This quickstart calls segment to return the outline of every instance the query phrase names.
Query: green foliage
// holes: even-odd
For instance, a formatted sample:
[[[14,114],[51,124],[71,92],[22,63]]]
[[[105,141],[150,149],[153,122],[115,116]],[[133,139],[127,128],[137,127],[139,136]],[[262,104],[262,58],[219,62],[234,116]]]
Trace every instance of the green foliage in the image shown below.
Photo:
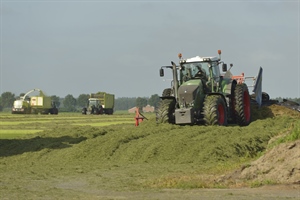
[[[123,97],[115,99],[115,110],[127,110],[131,108],[136,106],[136,97],[129,98],[127,97]]]
[[[2,101],[2,97],[0,95],[0,112],[3,111]]]
[[[24,96],[26,94],[24,93],[20,93],[19,97]]]
[[[60,98],[58,96],[54,95],[53,96],[52,94],[51,99],[55,104],[57,108],[60,106]]]
[[[148,104],[155,107],[156,109],[158,106],[158,104],[160,101],[161,100],[158,94],[154,94],[153,96],[152,94],[148,101]]]
[[[77,99],[77,106],[81,108],[88,106],[87,105],[88,100],[89,98],[89,94],[80,94]]]
[[[8,108],[12,107],[13,103],[15,99],[15,94],[14,94],[10,92],[5,92],[1,94],[1,106],[4,108]]]
[[[65,110],[65,111],[69,112],[73,112],[76,111],[76,102],[77,104],[75,97],[74,99],[73,95],[69,94],[64,98],[63,103]]]
[[[138,97],[136,100],[136,107],[138,107],[141,112],[143,110],[141,109],[147,105],[147,99],[146,98]]]

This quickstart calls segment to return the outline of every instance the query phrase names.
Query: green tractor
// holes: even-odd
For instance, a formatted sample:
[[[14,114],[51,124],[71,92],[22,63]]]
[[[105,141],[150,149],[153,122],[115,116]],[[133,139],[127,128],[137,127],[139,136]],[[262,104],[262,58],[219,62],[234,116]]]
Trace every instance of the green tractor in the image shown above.
[[[201,57],[197,56],[189,59],[183,59],[181,54],[178,55],[180,59],[179,65],[177,65],[173,62],[171,62],[172,66],[163,66],[160,70],[160,76],[164,77],[164,68],[168,68],[172,70],[173,78],[171,88],[164,89],[161,97],[161,101],[156,111],[156,120],[158,123],[185,124],[195,124],[216,125],[225,126],[229,123],[234,123],[243,126],[247,126],[251,121],[250,97],[247,84],[231,74],[230,69],[227,71],[227,65],[221,61],[221,50],[218,50],[219,57]],[[222,69],[225,74],[221,75],[219,67],[222,63]],[[233,67],[231,63],[230,68]]]
[[[82,110],[82,114],[97,114],[95,115],[104,114],[109,114],[109,115],[113,114],[114,103],[115,99],[115,95],[104,92],[98,92],[96,93],[91,93],[89,97],[87,107],[83,108]]]

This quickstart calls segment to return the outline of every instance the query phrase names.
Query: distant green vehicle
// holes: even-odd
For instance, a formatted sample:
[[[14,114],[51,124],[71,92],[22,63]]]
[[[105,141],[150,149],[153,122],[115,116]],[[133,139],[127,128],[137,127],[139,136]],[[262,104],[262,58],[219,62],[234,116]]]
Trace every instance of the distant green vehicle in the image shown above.
[[[25,95],[14,101],[12,108],[12,114],[58,114],[58,109],[55,104],[51,99],[51,97],[47,96],[39,89],[33,89],[26,93]],[[39,95],[29,97],[29,94],[35,92],[35,91],[39,91]]]
[[[181,54],[179,54],[180,61],[178,66],[173,62],[171,62],[172,66],[163,66],[160,70],[160,76],[164,77],[164,68],[172,69],[173,78],[171,84],[171,88],[167,88],[163,91],[160,104],[156,112],[156,120],[158,123],[187,124],[193,124],[220,125],[226,126],[228,122],[235,123],[241,126],[245,126],[249,124],[251,120],[250,97],[247,85],[243,82],[244,76],[233,76],[229,70],[227,70],[227,65],[221,61],[221,50],[218,51],[219,57],[202,57],[198,56],[186,59],[183,59]],[[222,69],[225,74],[221,74],[219,67],[222,63]],[[261,87],[256,90],[261,92]]]
[[[114,94],[110,94],[105,92],[99,92],[97,93],[92,93],[91,92],[90,97],[88,100],[87,107],[84,107],[82,110],[82,114],[97,114],[95,115],[104,114],[109,114],[109,115],[113,114],[114,105],[114,101],[115,99]]]

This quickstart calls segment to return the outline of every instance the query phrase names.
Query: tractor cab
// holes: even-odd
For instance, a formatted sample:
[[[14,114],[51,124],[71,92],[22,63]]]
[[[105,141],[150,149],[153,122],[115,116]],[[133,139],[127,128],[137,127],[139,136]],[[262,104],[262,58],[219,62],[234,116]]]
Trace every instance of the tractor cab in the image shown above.
[[[192,58],[186,59],[181,59],[181,53],[179,57],[180,59],[180,68],[179,66],[180,72],[179,71],[180,81],[180,85],[191,80],[197,79],[201,79],[204,84],[208,87],[211,92],[217,92],[218,90],[218,86],[220,82],[220,78],[221,76],[219,67],[220,59],[219,57],[203,57],[197,56]]]
[[[199,62],[186,63],[181,64],[180,69],[180,77],[181,83],[185,82],[191,79],[197,79],[202,78],[207,80],[214,79],[215,81],[219,81],[220,77],[220,72],[218,64],[218,62],[205,62],[201,61]]]
[[[89,98],[88,102],[87,109],[82,112],[86,112],[83,114],[88,114],[86,113],[93,114],[101,114],[99,113],[103,112],[103,108],[99,99],[95,98]]]
[[[99,100],[95,98],[90,98],[88,102],[88,106],[90,107],[94,106],[95,107],[99,107],[100,103],[100,100]]]

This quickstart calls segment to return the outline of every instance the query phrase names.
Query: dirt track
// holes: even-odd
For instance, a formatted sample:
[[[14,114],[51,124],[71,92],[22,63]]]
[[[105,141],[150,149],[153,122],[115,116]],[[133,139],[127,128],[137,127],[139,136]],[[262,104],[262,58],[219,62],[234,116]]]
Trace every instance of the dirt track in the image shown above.
[[[13,194],[5,193],[0,194],[1,200],[12,199],[67,199],[65,200],[72,199],[96,199],[107,200],[118,199],[139,200],[143,199],[150,200],[170,200],[183,199],[187,200],[210,199],[237,200],[235,199],[243,200],[262,199],[266,200],[283,199],[300,199],[300,189],[299,185],[287,185],[265,186],[258,188],[221,189],[194,189],[190,190],[172,189],[155,190],[135,191],[120,191],[98,190],[92,190],[85,187],[79,187],[78,183],[70,187],[66,187],[66,185],[55,188],[48,188],[46,196],[44,191],[39,191],[38,187],[30,192]]]
[[[289,185],[291,186],[283,185],[277,186],[266,186],[259,188],[251,188],[229,189],[202,189],[186,190],[166,189],[161,191],[141,192],[116,192],[96,195],[96,193],[94,197],[98,199],[137,199],[162,199],[166,200],[168,199],[172,200],[177,199],[193,200],[206,199],[210,199],[237,200],[235,199],[244,200],[254,200],[262,199],[266,200],[283,199],[300,199],[300,187],[296,185]]]
[[[137,200],[144,199],[155,200],[153,199],[170,200],[183,199],[188,200],[211,199],[236,200],[236,199],[243,200],[257,200],[262,199],[266,200],[283,199],[300,199],[300,187],[297,185],[289,185],[291,186],[283,185],[279,185],[277,186],[266,186],[259,188],[251,188],[229,189],[204,189],[184,190],[170,189],[166,189],[159,191],[142,191],[144,192],[136,191],[123,192],[109,191],[93,191],[92,194],[88,194],[86,199],[106,199],[104,200],[113,199],[124,199]]]

